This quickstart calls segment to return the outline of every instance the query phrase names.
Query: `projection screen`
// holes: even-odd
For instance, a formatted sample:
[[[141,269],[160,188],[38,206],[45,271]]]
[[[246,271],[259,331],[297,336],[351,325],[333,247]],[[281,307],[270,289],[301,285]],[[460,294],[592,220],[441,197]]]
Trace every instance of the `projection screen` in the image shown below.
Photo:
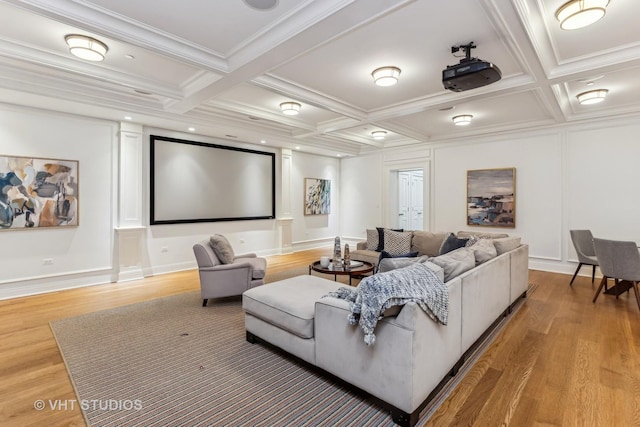
[[[150,224],[166,224],[263,219],[275,219],[275,154],[273,153],[151,135],[150,140]]]

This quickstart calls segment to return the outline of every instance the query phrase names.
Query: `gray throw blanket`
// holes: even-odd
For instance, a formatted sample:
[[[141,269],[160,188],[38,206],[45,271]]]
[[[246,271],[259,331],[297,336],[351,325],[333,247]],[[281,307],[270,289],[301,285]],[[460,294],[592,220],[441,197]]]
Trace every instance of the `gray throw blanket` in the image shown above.
[[[411,302],[417,303],[430,318],[445,325],[447,325],[449,296],[447,287],[428,266],[422,263],[416,263],[411,266],[373,275],[365,278],[361,281],[357,288],[343,287],[326,295],[349,301],[351,314],[348,319],[351,326],[359,323],[365,334],[364,340],[367,345],[372,345],[375,341],[374,328],[385,310],[393,306],[399,306]]]

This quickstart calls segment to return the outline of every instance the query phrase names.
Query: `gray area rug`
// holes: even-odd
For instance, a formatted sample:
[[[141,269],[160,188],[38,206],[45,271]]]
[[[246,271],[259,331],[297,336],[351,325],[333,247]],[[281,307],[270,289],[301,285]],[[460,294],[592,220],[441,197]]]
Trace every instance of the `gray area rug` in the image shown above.
[[[220,300],[202,308],[199,292],[192,292],[51,322],[51,326],[73,383],[87,423],[91,426],[143,425],[148,426],[337,426],[394,426],[390,416],[380,408],[314,371],[302,363],[266,346],[249,344],[245,339],[244,319],[239,298]],[[456,384],[450,383],[422,414],[421,421],[425,421]],[[462,380],[463,375],[456,375],[456,381]]]

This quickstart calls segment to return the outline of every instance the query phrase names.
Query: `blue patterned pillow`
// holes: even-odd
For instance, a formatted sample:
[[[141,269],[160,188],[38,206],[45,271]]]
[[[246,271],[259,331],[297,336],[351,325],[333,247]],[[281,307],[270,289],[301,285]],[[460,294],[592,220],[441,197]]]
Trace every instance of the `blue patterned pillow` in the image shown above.
[[[465,239],[457,238],[452,232],[443,243],[440,249],[440,255],[442,255],[463,247],[468,243],[468,239],[464,238]]]

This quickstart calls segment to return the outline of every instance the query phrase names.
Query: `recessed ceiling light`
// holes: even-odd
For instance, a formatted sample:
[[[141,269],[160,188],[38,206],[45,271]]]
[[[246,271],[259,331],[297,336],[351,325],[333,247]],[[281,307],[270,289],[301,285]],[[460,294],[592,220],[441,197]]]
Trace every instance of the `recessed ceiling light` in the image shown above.
[[[338,157],[342,157],[342,155],[338,153],[336,156]]]
[[[452,119],[455,125],[460,126],[465,126],[470,124],[473,117],[472,115],[457,115],[459,116],[454,116]]]
[[[382,131],[378,130],[379,131],[375,131],[371,132],[372,137],[377,140],[381,140],[384,139],[387,133],[386,131]]]
[[[296,146],[295,148],[296,150],[300,150],[302,148],[300,146]]]
[[[147,96],[152,95],[152,93],[139,89],[134,89],[135,92],[139,94]]]
[[[379,86],[388,86],[395,85],[397,82],[401,71],[398,67],[392,66],[385,66],[374,70],[371,74],[374,80],[374,83]]]
[[[249,116],[247,117],[251,120],[260,120],[260,118],[255,116]]]
[[[608,93],[608,89],[597,89],[581,93],[577,95],[578,102],[582,105],[589,105],[598,103],[604,101],[604,100]]]
[[[449,111],[454,109],[456,107],[454,106],[450,106],[448,107],[444,107],[439,109],[439,111]]]
[[[132,117],[130,116],[125,116],[124,119],[127,120],[132,120]]]
[[[265,144],[266,144],[267,141],[265,140],[261,140],[260,143]]]
[[[124,57],[127,59],[132,60],[136,58],[134,56],[130,54],[126,54]]]
[[[100,41],[91,37],[77,34],[70,34],[65,36],[65,40],[69,48],[71,54],[82,59],[95,62],[104,60],[104,58],[108,50],[107,45]]]
[[[560,23],[560,27],[565,30],[572,30],[582,28],[592,24],[604,17],[609,0],[570,0],[563,5],[557,10],[555,15]]]
[[[292,101],[288,101],[280,104],[280,107],[283,114],[288,115],[297,115],[299,112],[301,108],[301,104]]]
[[[234,135],[227,134],[224,136],[231,138],[238,138],[238,137]]]
[[[187,129],[191,132],[194,132],[196,129],[194,127],[190,127]]]

